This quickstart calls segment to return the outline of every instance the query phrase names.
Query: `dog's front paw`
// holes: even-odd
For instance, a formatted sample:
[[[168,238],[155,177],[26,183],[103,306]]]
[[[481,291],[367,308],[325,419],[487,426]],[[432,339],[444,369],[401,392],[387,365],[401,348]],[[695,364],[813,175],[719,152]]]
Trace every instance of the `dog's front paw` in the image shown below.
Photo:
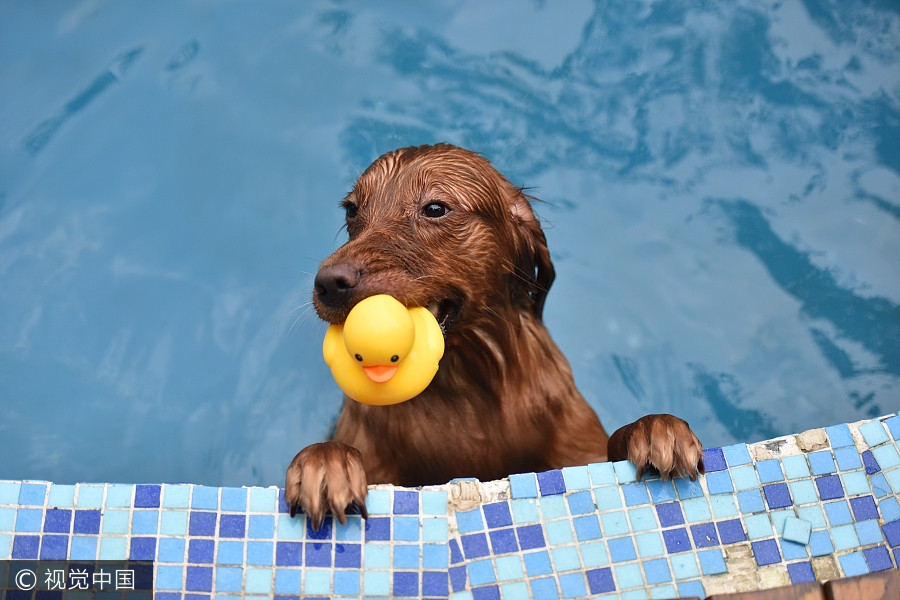
[[[354,447],[338,442],[325,442],[308,446],[296,455],[286,473],[285,497],[292,518],[298,510],[303,510],[311,521],[313,530],[318,530],[324,519],[326,511],[330,509],[342,524],[346,523],[345,509],[355,507],[363,517],[367,517],[365,502],[367,491],[366,477],[360,452]]]
[[[646,416],[616,431],[609,441],[609,460],[629,460],[637,467],[637,478],[640,479],[647,470],[657,470],[664,481],[671,477],[680,476],[696,480],[699,474],[705,473],[701,443],[684,420],[669,414],[655,414]]]

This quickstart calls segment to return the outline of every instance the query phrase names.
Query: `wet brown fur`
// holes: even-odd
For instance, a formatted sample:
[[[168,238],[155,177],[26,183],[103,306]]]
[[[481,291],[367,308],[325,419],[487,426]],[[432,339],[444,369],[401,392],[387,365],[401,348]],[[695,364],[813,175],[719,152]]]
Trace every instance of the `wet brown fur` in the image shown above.
[[[343,521],[343,505],[363,506],[366,483],[390,483],[407,486],[444,483],[461,475],[490,481],[517,472],[537,471],[606,460],[632,458],[641,469],[657,467],[664,475],[694,475],[702,468],[700,445],[685,422],[669,415],[650,415],[616,432],[610,440],[597,417],[576,388],[568,362],[553,341],[542,320],[543,304],[555,276],[545,236],[522,189],[511,184],[480,155],[447,144],[398,149],[379,158],[363,173],[345,200],[349,241],[321,264],[320,274],[336,267],[356,276],[342,303],[327,303],[314,294],[316,313],[329,323],[341,323],[356,302],[376,293],[388,293],[408,306],[426,306],[448,300],[460,308],[445,336],[446,349],[436,377],[423,393],[407,402],[390,406],[369,406],[346,398],[332,442],[310,446],[299,453],[286,473],[286,499],[293,509],[304,508],[318,525],[327,507]],[[428,218],[422,211],[430,203],[440,203],[450,210],[441,218]]]

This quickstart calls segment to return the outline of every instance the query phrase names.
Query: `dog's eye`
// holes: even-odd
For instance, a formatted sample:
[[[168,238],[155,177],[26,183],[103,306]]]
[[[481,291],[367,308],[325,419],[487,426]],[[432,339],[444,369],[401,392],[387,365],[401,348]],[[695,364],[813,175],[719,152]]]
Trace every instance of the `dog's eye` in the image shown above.
[[[398,355],[394,355],[390,358],[391,362],[396,362],[399,360],[399,356]]]
[[[438,218],[443,216],[447,214],[450,210],[448,207],[440,203],[433,202],[429,204],[424,207],[422,213],[425,217],[432,218]]]
[[[352,202],[348,202],[344,205],[346,216],[349,220],[353,218],[358,214],[358,206]]]
[[[363,357],[359,354],[355,354],[355,357],[357,361],[361,362],[363,361]]]

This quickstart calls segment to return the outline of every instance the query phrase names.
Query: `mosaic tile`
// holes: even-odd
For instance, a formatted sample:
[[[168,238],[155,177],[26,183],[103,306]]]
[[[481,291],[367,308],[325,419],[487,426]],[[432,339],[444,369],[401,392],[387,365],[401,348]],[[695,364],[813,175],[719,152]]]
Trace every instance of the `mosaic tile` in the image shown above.
[[[656,598],[684,594],[705,595],[704,579],[732,572],[742,563],[725,561],[734,552],[750,556],[753,567],[780,570],[792,584],[816,580],[818,560],[828,559],[843,576],[896,568],[900,550],[900,454],[894,441],[900,437],[900,416],[823,429],[830,446],[803,454],[788,444],[788,455],[754,460],[746,444],[703,450],[707,475],[699,481],[650,477],[637,481],[634,465],[601,463],[537,473],[518,474],[481,488],[484,501],[455,510],[452,485],[413,489],[378,486],[368,490],[368,520],[352,514],[344,525],[328,517],[317,532],[302,514],[289,518],[282,491],[275,488],[221,488],[184,484],[95,484],[59,485],[40,482],[0,482],[0,558],[109,559],[140,558],[156,560],[156,583],[160,600],[238,593],[261,596],[359,598],[363,597],[470,598],[560,597]],[[746,574],[735,581],[754,581]]]

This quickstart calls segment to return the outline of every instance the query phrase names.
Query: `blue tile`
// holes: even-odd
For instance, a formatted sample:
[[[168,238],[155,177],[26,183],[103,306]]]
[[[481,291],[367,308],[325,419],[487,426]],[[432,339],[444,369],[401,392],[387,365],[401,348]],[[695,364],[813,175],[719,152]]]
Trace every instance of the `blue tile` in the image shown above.
[[[567,497],[567,501],[570,514],[575,515],[579,515],[594,512],[595,508],[592,492],[586,490],[574,493]],[[626,502],[627,500],[627,493],[626,495]]]
[[[882,520],[887,523],[900,519],[900,502],[894,497],[888,497],[878,503],[879,511],[882,517]]]
[[[132,512],[132,518],[131,533],[138,535],[153,535],[158,533],[159,511],[155,510],[137,510]]]
[[[745,490],[755,489],[759,488],[759,480],[755,469],[750,465],[736,467],[731,469],[731,476],[736,490],[740,491]]]
[[[221,488],[221,510],[225,511],[240,512],[246,512],[247,506],[247,488]]]
[[[727,446],[722,448],[726,461],[729,467],[733,467],[750,463],[751,459],[746,444],[735,444],[737,445]]]
[[[876,473],[880,470],[880,466],[875,459],[873,455],[871,450],[867,450],[862,453],[862,460],[865,467],[866,473],[870,475]]]
[[[639,534],[634,537],[637,547],[638,553],[641,558],[647,558],[664,555],[664,549],[661,537],[659,532],[647,532],[649,533]]]
[[[894,446],[893,444],[886,444],[871,450],[873,456],[879,465],[884,470],[890,470],[897,466],[900,466],[900,454]]]
[[[589,589],[591,594],[600,594],[615,591],[616,587],[613,578],[611,568],[601,568],[587,571],[586,573]]]
[[[274,517],[270,515],[251,515],[249,518],[248,537],[260,539],[271,539],[275,537],[274,521]]]
[[[854,526],[851,524],[834,527],[830,530],[832,541],[836,550],[841,551],[856,548],[860,545],[856,530]]]
[[[418,573],[414,572],[398,572],[394,571],[393,576],[392,596],[397,597],[419,596],[419,582]]]
[[[779,552],[777,542],[773,539],[758,540],[751,543],[752,550],[758,566],[763,566],[776,563],[781,562],[781,556]]]
[[[740,519],[733,519],[729,520],[716,522],[716,526],[719,534],[719,538],[722,544],[728,544],[745,541],[746,536]]]
[[[697,554],[703,575],[708,576],[715,575],[727,572],[727,568],[722,553],[720,549],[712,549],[698,552]]]
[[[845,500],[840,500],[838,501],[828,502],[824,504],[825,511],[828,518],[829,524],[833,527],[847,524],[852,522],[852,516],[848,505]]]
[[[216,560],[217,564],[232,565],[241,565],[244,560],[244,552],[245,546],[244,542],[236,541],[220,541],[217,546],[217,556]],[[276,553],[280,553],[283,544],[287,544],[298,547],[295,563],[285,562],[285,565],[300,565],[300,557],[302,545],[300,542],[278,542],[276,545]],[[280,566],[277,557],[276,564]]]
[[[645,585],[639,564],[634,564],[626,564],[614,566],[615,577],[620,589],[626,589]]]
[[[529,577],[534,577],[548,574],[552,572],[552,567],[549,554],[546,550],[538,552],[523,554],[523,558],[526,572]]]
[[[579,548],[582,558],[582,564],[587,568],[592,568],[609,564],[609,556],[605,544],[601,541],[596,541],[581,544]],[[662,554],[660,551],[657,555]]]
[[[769,459],[757,463],[755,465],[760,482],[764,484],[767,483],[771,483],[784,480],[780,462],[778,459]]]
[[[888,428],[894,440],[900,440],[900,416],[894,416],[885,420],[884,423]]]
[[[712,522],[693,525],[690,527],[692,536],[694,541],[694,545],[697,549],[706,548],[719,545],[719,541],[717,535],[715,526]]]
[[[393,518],[393,539],[399,541],[419,541],[419,536],[420,524],[419,519],[412,517],[404,517],[398,516]]]
[[[682,553],[684,554],[674,555],[669,557],[669,561],[675,578],[680,580],[698,577],[700,573],[696,558],[693,553]]]
[[[654,503],[661,503],[676,500],[677,496],[674,485],[671,480],[663,481],[657,479],[646,481],[646,484],[653,502]]]
[[[836,469],[831,451],[825,450],[814,452],[807,455],[807,456],[811,469],[813,475],[823,475],[835,473]]]
[[[809,561],[803,561],[805,562],[790,563],[787,567],[790,578],[792,584],[796,585],[798,584],[816,581],[813,570]]]
[[[596,515],[588,515],[580,517],[573,518],[573,524],[578,540],[582,542],[600,538],[602,534],[599,522]]]
[[[215,510],[219,509],[218,500],[219,489],[214,487],[200,486],[192,486],[191,504],[191,508],[205,510]]]
[[[629,461],[619,461],[612,464],[615,472],[618,483],[623,484],[637,481],[636,468],[634,464]]]
[[[810,538],[808,546],[812,556],[822,556],[834,553],[834,548],[827,530],[821,530],[819,531],[814,531],[810,534]]]
[[[623,505],[619,486],[606,486],[594,490],[596,505],[599,510],[608,510],[622,507]]]
[[[675,529],[663,530],[662,534],[667,550],[670,554],[687,551],[692,549],[689,537],[685,528],[677,528]]]
[[[161,485],[136,485],[134,496],[134,508],[160,508],[160,499]]]
[[[845,577],[851,577],[865,574],[869,572],[868,567],[861,552],[855,552],[848,554],[837,557],[840,563]]]
[[[780,541],[781,549],[784,561],[790,561],[808,558],[809,554],[808,554],[806,545],[782,538]]]
[[[419,514],[419,493],[412,491],[394,490],[393,513],[396,514],[415,515]]]
[[[539,503],[542,516],[546,520],[556,519],[568,516],[566,506],[563,495],[543,496]]]
[[[574,537],[572,529],[572,523],[568,520],[558,520],[549,522],[544,525],[548,545],[553,546],[563,544],[568,544],[574,542]]]
[[[851,470],[861,468],[860,456],[855,447],[845,447],[845,448],[834,449],[834,457],[839,469],[843,471]]]
[[[606,540],[612,562],[622,562],[636,559],[637,557],[633,541],[630,537],[624,537]]]
[[[561,470],[557,469],[536,474],[541,496],[555,495],[565,493],[566,490],[565,483]]]
[[[513,520],[516,525],[539,521],[540,517],[536,500],[531,499],[515,499],[510,502],[512,510]]]
[[[668,561],[664,558],[646,561],[643,564],[647,582],[652,585],[670,582],[672,578],[668,565]]]
[[[662,527],[669,527],[677,525],[684,524],[684,517],[680,504],[676,502],[656,505],[656,508],[660,523]]]
[[[516,527],[520,547],[525,550],[540,548],[547,546],[546,545],[541,524]]]
[[[493,503],[485,504],[482,508],[485,520],[489,528],[506,527],[513,525],[509,504],[506,502],[497,502]]]
[[[810,475],[808,464],[806,460],[806,455],[801,454],[783,457],[781,460],[783,470],[788,479],[808,478]]]
[[[38,557],[41,537],[37,535],[14,535],[11,556],[12,559],[37,559]]]
[[[132,560],[142,560],[151,561],[155,559],[156,555],[156,538],[152,537],[132,537],[131,540],[129,558]],[[47,535],[43,538],[46,542]]]
[[[391,532],[391,519],[386,517],[369,517],[365,523],[365,541],[387,541],[391,539],[390,530]]]
[[[186,570],[185,589],[189,591],[212,591],[212,582],[213,570],[209,567],[196,567],[188,566]]]
[[[477,560],[468,563],[467,568],[469,581],[472,586],[476,586],[494,583],[496,580],[491,560]]]
[[[770,511],[771,510],[792,506],[792,502],[787,484],[783,483],[777,483],[763,486],[764,494]]]
[[[310,567],[331,567],[332,563],[332,555],[333,547],[331,543],[321,542],[306,542],[304,546],[305,562],[305,566]]]
[[[584,466],[576,466],[572,467],[564,467],[562,471],[566,487],[568,491],[589,489],[591,486],[591,480],[588,467]]]
[[[689,479],[681,478],[676,478],[674,481],[675,486],[680,498],[683,499],[702,497],[704,494],[702,487],[699,481],[690,481]]]
[[[366,499],[366,504],[367,510],[370,515],[386,515],[391,514],[392,507],[391,492],[387,489],[377,489],[375,490],[369,490]]]
[[[514,530],[511,528],[493,530],[489,532],[492,554],[502,554],[519,551]]]
[[[678,590],[679,596],[687,598],[691,597],[703,598],[707,596],[701,581],[697,581],[678,582]]]
[[[874,447],[890,440],[885,429],[881,422],[879,420],[875,419],[859,427],[859,430],[870,447]]]
[[[578,598],[583,597],[588,593],[585,584],[585,578],[583,574],[579,572],[565,574],[558,577],[563,598]]]
[[[245,537],[246,525],[246,515],[226,514],[222,514],[220,518],[219,527],[219,537],[240,538]]]
[[[423,566],[427,569],[435,569],[446,570],[449,565],[449,551],[446,545],[440,544],[424,544],[422,558]]]
[[[601,463],[593,463],[588,465],[588,468],[592,483],[594,487],[609,485],[613,485],[617,483],[613,463],[607,462]]]
[[[581,565],[578,553],[575,546],[559,546],[551,549],[551,554],[555,568],[556,573],[580,569]]]
[[[47,509],[44,518],[43,532],[48,533],[69,533],[71,528],[72,518],[72,511],[68,509]]]
[[[306,538],[313,540],[328,540],[332,538],[334,519],[330,516],[326,516],[317,531],[312,528],[312,520],[308,519],[306,521]],[[221,516],[224,519],[226,515]],[[240,524],[232,524],[236,526]]]
[[[419,548],[415,545],[404,545],[398,544],[393,546],[393,559],[392,566],[396,569],[419,569]]]
[[[534,473],[527,473],[525,474],[514,474],[509,476],[511,494],[513,498],[536,498],[538,495],[537,481]]]
[[[189,521],[189,534],[193,536],[214,536],[215,534],[217,519],[217,513],[207,512],[191,511]]]
[[[836,448],[854,445],[854,440],[846,423],[825,428],[825,431],[829,438],[832,448]]]
[[[710,494],[714,495],[717,494],[734,493],[734,488],[730,477],[728,471],[720,471],[722,472],[707,473],[706,478],[707,488]]]
[[[66,560],[68,552],[68,537],[64,535],[44,535],[41,539],[40,554],[39,558],[42,560]],[[153,560],[155,557],[155,545],[154,552],[145,558],[143,555],[133,557],[141,560]]]
[[[22,483],[19,492],[18,504],[29,506],[43,506],[47,490],[47,486],[43,484]]]
[[[808,544],[812,526],[811,522],[793,517],[789,517],[785,520],[782,534],[783,538],[790,541],[804,545]]]
[[[793,499],[795,505],[801,505],[810,504],[818,502],[818,496],[814,483],[810,480],[798,480],[789,482],[790,494]]]
[[[624,534],[630,531],[628,522],[625,511],[614,511],[601,514],[602,527],[606,536],[612,536]]]
[[[867,545],[884,542],[877,520],[872,519],[870,520],[862,521],[855,523],[854,527],[858,538],[861,545]]]
[[[631,526],[631,530],[635,532],[645,531],[658,528],[659,524],[656,517],[656,513],[651,506],[642,506],[628,511],[628,516]]]
[[[636,483],[628,483],[623,485],[622,490],[625,500],[626,506],[634,506],[649,503],[650,499],[647,487],[645,484],[638,482]]]
[[[455,564],[464,561],[460,547],[456,539],[449,539],[450,556],[450,560],[451,564]],[[367,560],[368,558],[368,551],[367,553]]]
[[[702,521],[708,521],[712,519],[707,500],[705,496],[687,499],[682,502],[682,506],[686,519],[690,523],[694,523]]]
[[[883,525],[882,524],[882,529],[884,536],[888,543],[892,548],[900,546],[900,521],[894,521]]]
[[[446,514],[448,506],[448,492],[441,490],[423,490],[421,493],[422,513],[426,515],[438,515],[442,516]]]
[[[870,572],[880,571],[890,569],[894,567],[890,554],[883,545],[868,548],[863,550],[863,555]]]
[[[427,571],[422,573],[422,595],[428,597],[447,597],[449,593],[448,573],[444,572],[435,572]]]
[[[449,574],[452,588],[454,592],[459,592],[465,589],[467,578],[467,573],[465,565],[458,567],[451,567],[449,570]]]
[[[726,470],[727,466],[723,450],[720,448],[712,448],[703,450],[703,460],[706,473],[708,474],[719,471]]]
[[[819,491],[820,498],[823,500],[830,500],[844,497],[844,493],[840,478],[836,475],[831,475],[829,476],[819,477],[815,479],[816,484]]]
[[[482,519],[482,511],[476,508],[468,511],[456,512],[457,525],[460,533],[468,533],[484,529],[484,523]]]
[[[559,598],[555,579],[547,577],[530,581],[531,593],[531,597],[536,598],[545,598],[548,600],[555,600]]]
[[[741,512],[745,514],[757,513],[766,509],[760,492],[757,488],[752,490],[746,490],[738,492],[737,496]]]
[[[272,566],[274,561],[274,544],[270,541],[252,541],[247,543],[247,564],[258,566]]]

